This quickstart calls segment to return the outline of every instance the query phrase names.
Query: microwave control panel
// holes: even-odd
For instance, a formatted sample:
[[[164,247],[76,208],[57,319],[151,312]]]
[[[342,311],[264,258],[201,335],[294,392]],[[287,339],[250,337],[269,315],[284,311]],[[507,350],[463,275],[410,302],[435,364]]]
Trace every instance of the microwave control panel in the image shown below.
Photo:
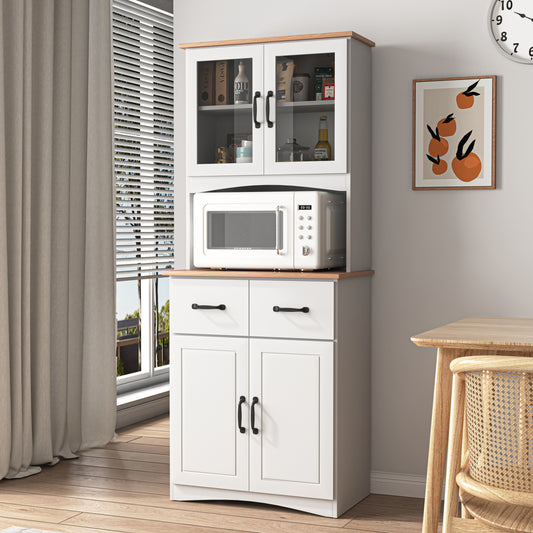
[[[305,257],[310,256],[312,249],[311,244],[314,234],[313,206],[310,204],[297,204],[297,210],[296,233],[298,241],[300,241],[297,245],[297,251],[300,247],[299,254]]]

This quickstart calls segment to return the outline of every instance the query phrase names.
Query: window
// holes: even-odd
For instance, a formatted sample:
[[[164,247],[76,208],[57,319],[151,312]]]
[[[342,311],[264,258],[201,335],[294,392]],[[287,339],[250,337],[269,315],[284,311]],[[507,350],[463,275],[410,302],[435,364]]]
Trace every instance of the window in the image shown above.
[[[173,266],[173,178],[174,174],[173,123],[173,15],[134,0],[113,0],[114,129],[116,190],[117,357],[117,382],[120,387],[134,385],[138,386],[168,378],[169,346],[168,339],[169,309],[168,278],[161,277],[162,271]]]

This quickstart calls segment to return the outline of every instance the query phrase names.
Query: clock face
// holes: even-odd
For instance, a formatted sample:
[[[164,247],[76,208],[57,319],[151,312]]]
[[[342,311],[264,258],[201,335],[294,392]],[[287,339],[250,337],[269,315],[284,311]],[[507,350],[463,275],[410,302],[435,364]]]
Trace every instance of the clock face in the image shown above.
[[[496,44],[503,53],[509,58],[519,62],[533,64],[533,2],[530,0],[494,0],[489,15],[489,23],[493,38]]]

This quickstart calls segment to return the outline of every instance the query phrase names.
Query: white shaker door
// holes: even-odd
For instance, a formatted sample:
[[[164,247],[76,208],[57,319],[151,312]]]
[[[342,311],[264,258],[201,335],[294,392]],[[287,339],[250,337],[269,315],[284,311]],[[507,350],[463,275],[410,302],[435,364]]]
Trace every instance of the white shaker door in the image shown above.
[[[333,498],[334,388],[334,353],[333,342],[261,339],[250,339],[250,389],[251,413],[256,431],[250,434],[250,491],[316,498]]]
[[[239,490],[248,490],[248,437],[249,433],[248,382],[248,340],[244,338],[230,338],[185,336],[173,335],[171,341],[171,436],[171,483]],[[239,425],[239,410],[241,414],[242,433]]]

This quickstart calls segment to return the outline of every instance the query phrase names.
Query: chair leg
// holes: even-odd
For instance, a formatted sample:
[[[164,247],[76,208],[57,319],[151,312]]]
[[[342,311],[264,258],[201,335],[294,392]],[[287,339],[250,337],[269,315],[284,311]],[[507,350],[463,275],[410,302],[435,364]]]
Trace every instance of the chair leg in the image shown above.
[[[452,518],[457,517],[458,507],[458,487],[456,481],[456,476],[460,469],[462,453],[462,442],[464,411],[464,401],[465,393],[464,378],[460,375],[454,373],[453,382],[450,421],[446,476],[445,500],[443,518],[443,533],[451,533],[452,529]]]

